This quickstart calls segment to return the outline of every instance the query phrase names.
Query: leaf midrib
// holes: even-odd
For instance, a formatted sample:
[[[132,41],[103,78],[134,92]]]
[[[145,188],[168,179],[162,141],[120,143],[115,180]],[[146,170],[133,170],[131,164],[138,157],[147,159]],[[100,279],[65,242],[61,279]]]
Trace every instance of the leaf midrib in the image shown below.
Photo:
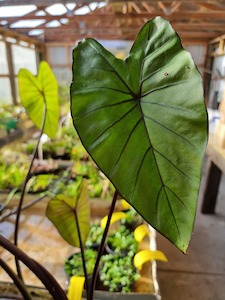
[[[154,151],[154,147],[151,140],[150,133],[148,133],[147,126],[146,127],[145,117],[141,104],[142,92],[143,72],[145,61],[143,57],[141,64],[140,74],[139,79],[139,91],[138,104],[141,114],[146,135],[149,142],[149,147],[146,152],[146,156],[148,152],[148,151],[152,151],[152,153],[155,164],[159,177],[161,183],[161,187],[160,190],[163,188],[166,198],[167,202],[174,220],[174,224],[176,225],[177,233],[178,231],[179,240],[181,240],[181,236],[178,225],[173,212],[168,196],[166,190],[166,186],[161,175],[160,170]],[[149,37],[150,39],[149,35],[147,41],[146,39],[146,44],[144,48],[145,49],[147,49],[147,45],[149,42]],[[144,54],[146,59],[147,54],[146,53],[146,52]],[[157,215],[157,210],[156,213]]]

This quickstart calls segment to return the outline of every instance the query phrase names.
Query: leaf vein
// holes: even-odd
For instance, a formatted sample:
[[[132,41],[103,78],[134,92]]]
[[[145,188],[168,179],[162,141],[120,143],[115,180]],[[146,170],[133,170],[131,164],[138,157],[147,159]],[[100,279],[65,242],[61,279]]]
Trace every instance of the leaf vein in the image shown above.
[[[163,154],[154,148],[153,147],[153,151],[154,151],[156,152],[166,160],[178,171],[190,180],[191,180],[191,178],[181,170],[169,159]]]
[[[134,100],[136,100],[132,98],[130,99],[124,100],[120,102],[109,104],[98,107],[92,110],[88,111],[76,118],[76,120],[78,120],[84,117],[89,114],[99,110],[102,109],[111,107],[127,103],[132,102]]]
[[[117,159],[110,172],[110,176],[108,177],[111,177],[115,168],[123,154],[127,146],[132,135],[137,127],[140,123],[142,119],[141,117],[136,123],[129,134],[127,139],[120,153],[118,158]]]
[[[199,152],[198,150],[191,142],[181,135],[167,127],[161,123],[160,123],[154,119],[146,115],[144,115],[144,117],[150,120],[163,128],[167,130],[175,135],[179,137],[186,142],[191,146],[198,152]]]
[[[133,96],[134,96],[134,93],[133,92],[127,84],[126,82],[119,73],[115,70],[113,65],[100,53],[98,51],[94,46],[95,45],[91,44],[89,45],[96,51],[97,55],[100,55],[112,68],[112,69],[116,75],[123,83]]]
[[[130,95],[130,93],[125,91],[123,91],[119,89],[108,87],[102,87],[104,86],[100,87],[102,86],[87,87],[85,86],[84,90],[85,94],[87,90],[93,90],[104,89],[113,91],[118,92],[125,94]],[[75,93],[78,94],[80,93]]]
[[[192,216],[192,215],[189,210],[188,208],[179,196],[178,196],[167,186],[165,187],[177,198],[187,211],[191,216]]]
[[[171,82],[169,85],[168,83],[164,85],[157,87],[151,90],[146,93],[141,95],[142,98],[147,96],[152,93],[156,91],[158,91],[166,88],[175,86],[181,84],[188,82],[188,80],[184,80],[176,82]]]
[[[131,112],[132,112],[137,105],[137,102],[131,109],[124,114],[118,119],[107,127],[93,140],[91,144],[94,144],[105,132],[111,128],[116,124],[122,120],[124,118]]]
[[[136,187],[137,183],[141,169],[145,159],[149,151],[151,150],[152,146],[149,146],[145,152],[143,156],[142,160],[137,171],[136,177],[135,180],[133,187],[133,190],[131,194],[131,198],[132,200]]]
[[[170,209],[172,216],[174,220],[174,222],[176,226],[177,231],[179,236],[179,239],[181,239],[181,236],[178,224],[177,225],[177,221],[175,217],[174,213],[172,209],[171,203],[170,203],[168,195],[165,189],[165,185],[164,187],[165,195],[166,195],[166,199]]]
[[[177,106],[176,108],[176,106],[168,105],[160,103],[155,102],[151,102],[143,100],[141,102],[146,104],[150,104],[159,106],[172,109],[177,110],[183,112],[189,113],[193,113],[197,115],[197,113],[195,111],[191,111],[187,109],[182,108]]]

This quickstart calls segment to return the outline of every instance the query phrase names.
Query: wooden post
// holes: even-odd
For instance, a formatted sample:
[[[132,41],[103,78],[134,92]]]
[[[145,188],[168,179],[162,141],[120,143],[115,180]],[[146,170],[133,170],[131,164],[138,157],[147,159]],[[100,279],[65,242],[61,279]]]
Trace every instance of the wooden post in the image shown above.
[[[10,83],[12,99],[14,104],[17,104],[17,99],[15,83],[15,78],[13,62],[11,47],[11,44],[9,42],[5,41],[7,57],[8,62],[9,74]]]
[[[207,162],[207,171],[206,176],[205,189],[203,193],[203,199],[201,211],[204,214],[213,214],[215,211],[216,203],[219,187],[221,177],[222,173],[220,169],[209,159]]]

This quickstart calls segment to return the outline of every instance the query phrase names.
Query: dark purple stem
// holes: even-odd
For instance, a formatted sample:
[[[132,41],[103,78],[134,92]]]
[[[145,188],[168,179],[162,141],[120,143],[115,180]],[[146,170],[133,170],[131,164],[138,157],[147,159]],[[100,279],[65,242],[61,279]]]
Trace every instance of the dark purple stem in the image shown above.
[[[108,216],[107,222],[104,231],[100,246],[99,247],[95,265],[92,277],[91,284],[89,289],[89,293],[87,299],[89,300],[93,300],[94,292],[96,284],[98,269],[101,257],[103,253],[105,245],[105,243],[109,228],[111,220],[112,214],[113,214],[117,198],[118,193],[119,192],[115,191],[111,205]]]
[[[46,105],[45,103],[44,109],[44,113],[43,120],[42,124],[41,131],[36,147],[33,153],[31,162],[24,182],[18,207],[17,212],[15,224],[14,239],[14,243],[17,247],[18,243],[19,225],[20,221],[20,217],[24,200],[25,193],[27,184],[31,176],[31,171],[33,166],[34,160],[38,151],[38,147],[40,142],[41,137],[43,133],[46,117],[47,112]],[[23,280],[22,275],[22,274],[18,259],[15,256],[15,262],[18,276]]]
[[[41,281],[52,296],[54,300],[68,300],[65,294],[65,293],[54,278],[46,269],[33,259],[31,258],[20,249],[8,240],[1,235],[0,236],[0,245],[15,256],[16,258],[24,263]]]

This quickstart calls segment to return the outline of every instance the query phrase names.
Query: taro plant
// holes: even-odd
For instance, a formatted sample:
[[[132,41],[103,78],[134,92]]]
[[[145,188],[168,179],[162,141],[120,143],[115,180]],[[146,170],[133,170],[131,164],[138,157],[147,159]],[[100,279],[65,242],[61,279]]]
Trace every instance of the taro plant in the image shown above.
[[[20,259],[27,265],[32,266],[32,263],[26,255],[17,247],[18,243],[18,239],[20,216],[24,198],[27,189],[27,185],[32,175],[31,171],[33,166],[35,157],[37,153],[40,140],[43,133],[46,133],[49,137],[53,138],[57,131],[59,119],[59,108],[57,95],[58,91],[57,81],[47,62],[44,61],[40,63],[37,77],[35,76],[25,69],[21,69],[18,74],[20,99],[30,118],[40,130],[40,135],[35,148],[22,186],[20,199],[17,210],[15,225],[14,244],[16,246],[11,245],[9,241],[5,240],[1,235],[0,238],[1,245],[3,246],[15,255],[15,259],[18,277],[9,268],[2,260],[0,261],[1,265],[9,274],[14,280],[16,284],[21,291],[25,299],[30,299],[23,287],[23,280],[19,262]],[[50,287],[50,282],[53,278],[49,281],[42,277],[46,272],[44,269],[38,270],[40,266],[36,265],[35,274]],[[52,296],[55,293],[51,287]],[[42,276],[40,277],[41,272]]]
[[[91,39],[85,39],[78,44],[73,53],[73,80],[71,86],[71,110],[74,126],[84,147],[100,169],[116,188],[108,218],[96,261],[91,283],[87,292],[87,300],[93,299],[98,267],[103,250],[112,214],[119,193],[144,219],[182,251],[186,253],[193,229],[200,182],[203,158],[207,140],[207,115],[203,96],[202,79],[189,53],[183,49],[179,37],[166,20],[160,17],[156,17],[145,24],[134,43],[129,55],[125,61],[116,58],[95,40]],[[83,243],[80,239],[80,248]]]
[[[78,44],[73,53],[73,80],[71,86],[71,112],[75,128],[85,148],[100,169],[112,183],[116,187],[103,236],[98,252],[91,281],[87,287],[87,300],[93,300],[98,268],[118,193],[150,224],[183,252],[186,253],[193,229],[204,153],[207,140],[207,115],[203,97],[202,79],[189,53],[183,49],[179,37],[166,20],[160,17],[156,17],[147,22],[139,33],[126,60],[117,59],[94,39],[85,39]],[[56,200],[58,216],[54,216],[59,224],[59,217],[63,218],[65,228],[59,227],[62,233],[69,240],[73,239],[82,248],[88,233],[86,221],[84,230],[77,217],[82,215],[82,201],[77,214],[77,202],[61,196],[67,210]],[[2,245],[9,248],[7,243],[4,239],[0,239]],[[58,294],[55,299],[66,299]],[[52,278],[49,285],[55,287]],[[44,269],[39,266],[39,271]],[[40,109],[42,116],[44,111]]]
[[[116,58],[95,40],[91,39],[85,39],[78,44],[73,53],[73,80],[71,86],[71,111],[74,125],[83,144],[87,151],[105,175],[110,179],[116,190],[109,215],[109,220],[117,198],[117,191],[150,224],[179,248],[182,252],[186,253],[193,229],[201,175],[202,163],[207,140],[207,115],[203,97],[202,79],[189,53],[183,49],[180,39],[166,20],[159,16],[147,22],[140,32],[125,61]],[[98,266],[103,247],[100,248],[89,293],[87,298],[92,300]]]
[[[143,217],[149,223],[178,247],[181,251],[185,253],[192,233],[198,195],[202,164],[207,138],[207,114],[203,98],[202,81],[200,74],[196,68],[189,53],[183,49],[179,38],[166,20],[156,17],[148,22],[141,30],[132,48],[128,57],[125,61],[116,58],[96,41],[92,39],[85,39],[75,48],[73,56],[73,79],[71,87],[71,109],[74,125],[84,146],[98,166],[111,181],[120,193]]]
[[[20,69],[18,74],[19,90],[21,102],[29,116],[36,126],[41,130],[37,144],[34,150],[30,165],[25,179],[23,185],[20,201],[18,207],[18,209],[15,226],[15,231],[14,242],[16,246],[18,243],[19,221],[25,193],[27,184],[31,176],[31,172],[33,165],[35,157],[37,153],[40,140],[43,133],[47,134],[49,137],[53,138],[57,131],[59,119],[59,106],[57,102],[59,97],[57,95],[58,91],[58,87],[56,79],[47,62],[44,61],[39,64],[38,76],[34,76],[31,72],[26,69]],[[18,273],[18,275],[22,278],[18,260],[16,258],[16,262]]]

